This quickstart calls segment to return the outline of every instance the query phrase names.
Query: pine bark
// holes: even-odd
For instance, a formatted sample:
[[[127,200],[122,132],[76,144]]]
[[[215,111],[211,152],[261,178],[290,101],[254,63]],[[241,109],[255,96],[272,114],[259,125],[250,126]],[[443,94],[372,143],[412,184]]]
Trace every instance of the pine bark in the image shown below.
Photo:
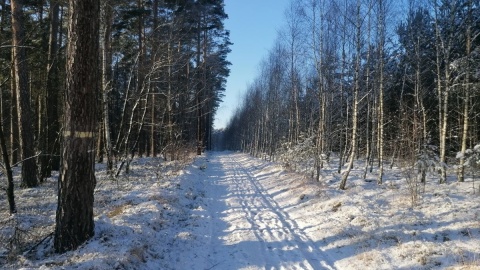
[[[74,249],[94,235],[93,205],[94,199],[94,190],[96,182],[94,171],[95,153],[95,133],[97,126],[96,99],[99,86],[99,75],[97,69],[99,65],[99,0],[70,0],[69,5],[67,59],[67,71],[66,85],[62,161],[59,182],[58,204],[56,216],[56,224],[54,244],[55,251],[59,253]]]

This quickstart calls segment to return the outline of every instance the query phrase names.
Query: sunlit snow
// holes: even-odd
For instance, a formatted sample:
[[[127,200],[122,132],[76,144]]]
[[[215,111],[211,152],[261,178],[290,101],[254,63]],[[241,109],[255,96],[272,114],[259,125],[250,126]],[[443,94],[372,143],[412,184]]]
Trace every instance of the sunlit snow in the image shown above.
[[[386,173],[384,184],[379,186],[375,183],[376,175],[368,174],[367,181],[362,180],[364,164],[359,163],[349,179],[347,191],[338,190],[339,176],[334,159],[325,168],[321,182],[317,183],[307,177],[286,170],[279,165],[253,158],[245,154],[226,152],[213,152],[197,158],[189,165],[165,162],[158,158],[139,158],[134,160],[130,174],[115,179],[106,176],[104,164],[97,165],[97,187],[95,193],[95,236],[77,250],[61,254],[54,254],[52,245],[56,205],[56,177],[51,177],[38,188],[16,190],[18,214],[9,217],[4,191],[0,196],[0,268],[5,269],[480,269],[480,181],[468,177],[464,183],[456,183],[451,178],[447,184],[439,185],[433,175],[428,178],[425,187],[421,186],[418,199],[414,203],[403,171],[395,167]]]

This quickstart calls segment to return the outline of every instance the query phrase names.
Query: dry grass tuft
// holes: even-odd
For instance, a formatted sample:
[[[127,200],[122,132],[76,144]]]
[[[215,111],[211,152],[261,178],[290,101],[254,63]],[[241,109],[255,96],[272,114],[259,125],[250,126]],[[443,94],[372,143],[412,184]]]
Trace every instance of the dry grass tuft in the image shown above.
[[[110,211],[107,215],[108,218],[112,218],[117,216],[123,213],[125,209],[130,205],[127,204],[125,205],[123,205],[115,207],[114,209]]]

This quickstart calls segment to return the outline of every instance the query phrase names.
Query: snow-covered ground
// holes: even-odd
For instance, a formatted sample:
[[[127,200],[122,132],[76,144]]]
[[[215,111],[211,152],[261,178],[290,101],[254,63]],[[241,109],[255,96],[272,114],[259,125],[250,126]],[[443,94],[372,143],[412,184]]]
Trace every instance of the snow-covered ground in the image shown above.
[[[480,206],[479,183],[469,179],[464,183],[451,182],[439,186],[436,179],[429,179],[424,190],[422,185],[415,208],[411,202],[411,191],[406,183],[405,174],[397,168],[387,173],[384,185],[378,186],[370,174],[365,181],[361,179],[363,165],[352,172],[346,192],[337,189],[340,176],[327,167],[321,183],[316,183],[300,175],[286,171],[279,165],[252,158],[244,154],[228,152],[214,152],[198,158],[185,168],[180,164],[162,162],[159,158],[135,159],[130,175],[115,179],[106,177],[103,164],[98,166],[95,213],[96,232],[93,238],[77,250],[58,255],[52,252],[52,234],[54,227],[56,200],[56,178],[52,177],[39,188],[17,190],[16,196],[19,213],[9,217],[4,191],[0,196],[0,268],[5,269],[480,269]]]

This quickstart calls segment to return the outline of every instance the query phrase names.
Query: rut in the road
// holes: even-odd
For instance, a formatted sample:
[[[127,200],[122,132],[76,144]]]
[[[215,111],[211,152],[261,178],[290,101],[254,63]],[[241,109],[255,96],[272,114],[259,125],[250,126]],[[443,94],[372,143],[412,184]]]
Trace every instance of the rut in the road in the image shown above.
[[[211,209],[213,217],[220,218],[225,225],[214,228],[212,237],[219,239],[219,247],[215,247],[216,257],[209,258],[213,265],[218,264],[219,268],[237,267],[249,269],[335,269],[328,259],[302,229],[289,216],[278,204],[254,175],[255,168],[249,166],[244,160],[238,157],[246,157],[238,154],[223,154],[217,153],[211,155],[210,165],[215,172],[222,170],[222,177],[213,183],[217,188],[212,186],[212,190],[223,191],[227,194],[210,194],[210,196],[218,196],[212,202]],[[238,263],[237,265],[221,263],[225,256],[232,256]]]

